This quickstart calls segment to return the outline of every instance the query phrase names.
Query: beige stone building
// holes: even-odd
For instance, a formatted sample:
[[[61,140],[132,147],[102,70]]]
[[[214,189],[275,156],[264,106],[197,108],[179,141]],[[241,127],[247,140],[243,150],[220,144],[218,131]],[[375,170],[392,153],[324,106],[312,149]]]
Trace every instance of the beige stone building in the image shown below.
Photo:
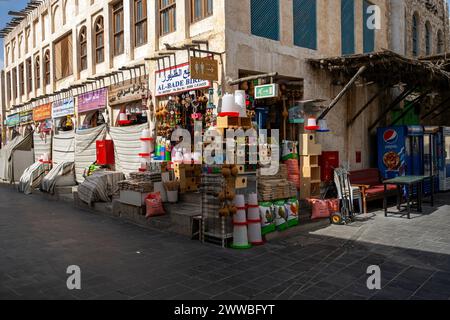
[[[312,69],[307,59],[372,52],[387,48],[406,55],[413,55],[413,38],[419,55],[434,54],[447,51],[448,39],[448,14],[444,0],[425,1],[367,0],[126,0],[119,1],[92,0],[44,0],[40,5],[29,10],[15,23],[1,32],[4,39],[5,102],[7,113],[11,114],[31,108],[44,96],[118,70],[122,67],[145,63],[151,92],[155,92],[155,72],[164,67],[161,63],[179,64],[189,62],[188,50],[172,50],[195,44],[202,49],[222,54],[220,81],[213,84],[216,90],[229,91],[238,88],[228,84],[233,80],[254,74],[278,73],[280,79],[290,80],[300,87],[302,99],[324,99],[326,104],[340,92],[345,83],[332,82],[326,73]],[[327,117],[332,134],[318,137],[325,150],[341,152],[341,159],[356,168],[370,166],[373,155],[371,137],[366,128],[378,115],[384,96],[374,100],[371,106],[352,127],[346,127],[347,119],[377,91],[378,86],[361,80],[338,104]],[[166,60],[155,59],[158,55],[168,55]],[[357,161],[356,153],[362,153],[362,161]],[[416,27],[412,29],[414,18]],[[37,98],[37,102],[28,103]]]

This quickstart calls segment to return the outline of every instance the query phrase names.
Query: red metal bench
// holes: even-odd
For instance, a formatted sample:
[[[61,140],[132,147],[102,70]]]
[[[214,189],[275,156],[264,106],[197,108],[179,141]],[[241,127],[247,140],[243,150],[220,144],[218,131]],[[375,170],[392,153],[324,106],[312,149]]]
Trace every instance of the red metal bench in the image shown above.
[[[371,169],[366,169],[354,171],[350,171],[349,177],[351,184],[360,188],[363,200],[364,213],[367,213],[367,203],[374,200],[378,200],[383,199],[384,195],[384,184],[383,186],[379,170],[375,168],[369,168]],[[388,185],[387,188],[389,195],[395,196],[397,192],[397,187],[394,185]]]

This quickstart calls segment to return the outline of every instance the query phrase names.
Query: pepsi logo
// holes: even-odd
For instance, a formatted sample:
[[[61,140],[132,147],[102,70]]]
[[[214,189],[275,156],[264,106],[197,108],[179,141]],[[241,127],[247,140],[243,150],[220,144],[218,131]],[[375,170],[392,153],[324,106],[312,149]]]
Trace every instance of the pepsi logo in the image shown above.
[[[385,131],[383,137],[385,142],[388,143],[395,143],[397,141],[398,137],[397,131],[393,129],[389,129]]]

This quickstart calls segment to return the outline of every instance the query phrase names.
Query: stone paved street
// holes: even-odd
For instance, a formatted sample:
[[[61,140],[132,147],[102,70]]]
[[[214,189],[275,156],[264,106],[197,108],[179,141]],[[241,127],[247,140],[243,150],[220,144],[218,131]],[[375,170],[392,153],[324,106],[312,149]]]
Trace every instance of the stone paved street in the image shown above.
[[[410,220],[396,217],[386,219],[380,212],[370,220],[347,226],[331,226],[314,232],[291,236],[248,251],[223,250],[213,245],[206,245],[172,234],[144,229],[115,219],[78,210],[67,203],[46,201],[39,195],[23,196],[7,185],[0,185],[0,298],[5,299],[228,299],[232,300],[261,299],[450,299],[450,199],[442,194],[434,212],[427,206],[427,214]],[[82,291],[69,291],[66,287],[66,268],[70,265],[79,265],[82,271]],[[382,291],[368,291],[366,270],[369,265],[380,265],[382,273]]]

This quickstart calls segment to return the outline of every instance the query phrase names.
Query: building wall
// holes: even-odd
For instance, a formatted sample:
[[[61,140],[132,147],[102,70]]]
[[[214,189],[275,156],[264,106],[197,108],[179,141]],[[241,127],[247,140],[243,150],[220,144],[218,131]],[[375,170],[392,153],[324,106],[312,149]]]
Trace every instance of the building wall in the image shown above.
[[[426,31],[425,27],[428,21],[431,27],[431,54],[438,54],[438,32],[441,31],[443,36],[443,51],[446,52],[449,45],[449,27],[448,6],[446,0],[392,0],[392,10],[391,29],[393,35],[391,45],[396,52],[409,56],[413,56],[413,17],[415,13],[418,18],[418,31],[419,49],[418,56],[426,56]]]
[[[326,100],[325,104],[330,102],[342,89],[345,84],[333,85],[327,72],[312,70],[306,59],[336,56],[341,56],[341,1],[317,0],[318,45],[317,50],[306,49],[295,46],[293,42],[293,25],[292,0],[283,1],[280,14],[281,38],[279,42],[251,35],[250,0],[242,1],[230,1],[226,9],[226,51],[226,79],[237,79],[239,75],[239,70],[244,70],[265,73],[277,72],[283,76],[299,78],[304,79],[304,100],[320,98]],[[354,168],[360,168],[370,166],[371,144],[367,129],[370,124],[375,120],[379,111],[377,107],[379,100],[375,101],[354,126],[348,129],[346,123],[352,116],[377,90],[376,85],[364,86],[359,85],[341,100],[327,117],[328,124],[333,133],[324,135],[318,135],[318,141],[322,144],[325,151],[340,151],[341,162],[350,164]],[[371,1],[381,8],[381,29],[375,31],[375,50],[389,48],[390,37],[389,28],[390,9],[388,0]],[[355,53],[363,53],[363,0],[355,0]],[[362,163],[356,163],[356,151],[362,151]],[[234,88],[227,87],[230,91]]]

